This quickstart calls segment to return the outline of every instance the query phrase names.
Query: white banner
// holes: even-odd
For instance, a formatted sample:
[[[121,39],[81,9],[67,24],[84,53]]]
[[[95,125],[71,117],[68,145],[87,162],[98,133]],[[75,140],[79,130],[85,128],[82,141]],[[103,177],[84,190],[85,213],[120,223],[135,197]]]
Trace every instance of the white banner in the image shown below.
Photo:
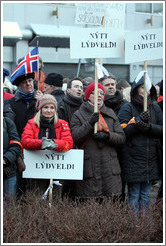
[[[98,25],[98,26],[102,25],[102,21],[104,16],[105,10],[104,8],[99,8],[83,6],[78,6],[76,12],[75,20],[75,24],[83,24],[94,25]]]
[[[116,3],[103,4],[92,3],[90,4],[86,3],[84,4],[80,3],[82,4],[77,4],[77,7],[75,19],[75,24],[84,24],[101,26],[103,23],[103,19],[105,14],[105,27],[114,28],[119,28],[124,29],[125,17],[125,4],[123,3]]]
[[[158,59],[162,59],[163,57],[163,29],[161,28],[159,29],[155,29],[145,30],[133,32],[127,32],[125,36],[125,63],[131,63],[145,61]]]
[[[78,29],[72,28],[70,34],[70,55],[71,59],[80,58],[104,58],[123,57],[124,55],[124,33],[121,29],[120,33],[117,29],[103,28],[80,28],[78,34]]]
[[[23,173],[23,178],[28,178],[49,179],[59,179],[66,180],[64,179],[78,180],[82,180],[83,178],[83,150],[80,150],[74,149],[64,152],[58,152],[50,150],[44,150],[32,151],[24,149],[24,160],[26,165],[26,169]]]

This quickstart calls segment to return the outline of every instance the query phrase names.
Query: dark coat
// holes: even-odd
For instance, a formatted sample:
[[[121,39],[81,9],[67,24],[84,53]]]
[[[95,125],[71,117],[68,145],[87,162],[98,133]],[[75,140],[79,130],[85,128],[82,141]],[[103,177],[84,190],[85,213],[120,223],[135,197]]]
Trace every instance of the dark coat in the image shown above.
[[[157,144],[156,139],[162,138],[163,130],[163,119],[161,110],[159,106],[155,102],[149,107],[150,113],[150,120],[151,128],[148,132],[144,133],[140,130],[133,124],[127,125],[124,129],[126,136],[126,142],[122,148],[121,157],[122,179],[127,182],[145,182],[154,181],[159,179],[158,159],[157,150]],[[143,110],[143,107],[139,106],[134,103],[132,98],[136,91],[136,88],[141,84],[139,83],[133,85],[131,91],[131,102],[124,105],[119,112],[118,116],[120,123],[128,123],[132,117],[138,117]],[[150,96],[153,97],[153,95]]]
[[[34,97],[31,99],[27,100],[23,99],[21,95],[17,92],[14,97],[8,100],[12,109],[15,114],[15,118],[14,121],[17,128],[18,133],[21,139],[21,135],[26,124],[29,119],[33,118],[36,112],[35,106],[36,102],[36,100]]]
[[[9,101],[4,98],[3,99],[3,116],[6,117],[7,117],[14,121],[15,117],[15,113],[13,112],[9,103]]]
[[[107,196],[120,195],[122,186],[121,181],[121,170],[117,156],[116,147],[117,146],[124,143],[125,139],[125,135],[122,129],[117,117],[113,111],[114,110],[107,108],[104,104],[99,111],[102,113],[103,117],[106,122],[109,129],[110,138],[108,143],[99,142],[92,137],[94,130],[94,128],[90,125],[89,120],[94,110],[92,106],[87,102],[83,102],[78,111],[75,112],[71,120],[71,129],[74,142],[79,147],[86,141],[87,141],[84,148],[84,177],[83,181],[76,181],[76,195],[80,197],[96,197]]]
[[[58,89],[54,91],[50,94],[54,96],[58,103],[63,99],[65,95],[64,91],[60,90],[62,89]]]
[[[17,167],[15,162],[18,155],[19,156],[21,153],[21,147],[17,144],[13,144],[9,145],[9,141],[12,140],[19,141],[20,143],[20,139],[17,132],[16,127],[14,123],[10,118],[6,117],[4,117],[3,120],[3,158],[5,158],[8,162],[7,166],[8,165],[10,169],[10,177],[15,176],[16,174]]]

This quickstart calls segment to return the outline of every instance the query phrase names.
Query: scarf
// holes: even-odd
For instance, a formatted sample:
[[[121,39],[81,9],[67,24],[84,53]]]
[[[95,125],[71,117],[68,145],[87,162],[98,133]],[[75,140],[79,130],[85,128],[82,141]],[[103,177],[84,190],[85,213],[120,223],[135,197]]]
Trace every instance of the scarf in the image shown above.
[[[34,94],[34,90],[33,90],[29,93],[25,93],[19,90],[18,89],[18,93],[22,96],[23,99],[28,100],[33,98]]]
[[[82,97],[80,98],[74,96],[68,93],[67,93],[63,100],[64,100],[65,104],[64,102],[65,109],[66,119],[65,119],[69,124],[70,126],[70,121],[72,116],[75,111],[79,108],[83,101],[83,98]]]
[[[77,97],[72,95],[68,93],[67,92],[65,98],[64,96],[64,101],[70,105],[75,106],[76,107],[81,105],[83,101],[83,97]]]
[[[144,98],[140,95],[136,94],[135,93],[133,97],[132,95],[131,101],[136,105],[142,108],[143,108],[144,100]],[[149,95],[147,98],[147,108],[148,110],[150,106],[152,102],[151,103],[151,98]]]
[[[109,132],[109,130],[107,124],[104,119],[100,111],[98,109],[99,114],[99,118],[97,126],[97,131],[102,131]]]
[[[120,108],[122,103],[123,103],[123,96],[122,94],[118,89],[115,94],[116,95],[105,95],[104,102],[106,106],[114,110],[118,109]]]
[[[54,126],[54,118],[50,120],[48,120],[43,117],[41,117],[40,122],[40,128],[39,132],[38,139],[42,139],[42,137],[46,137],[46,129],[48,129],[48,139],[56,139],[56,134]]]

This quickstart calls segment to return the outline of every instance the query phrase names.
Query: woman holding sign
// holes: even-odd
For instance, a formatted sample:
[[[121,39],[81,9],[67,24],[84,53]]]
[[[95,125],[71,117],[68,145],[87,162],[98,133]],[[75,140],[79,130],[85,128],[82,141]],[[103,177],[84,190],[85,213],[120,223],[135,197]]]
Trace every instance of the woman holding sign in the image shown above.
[[[131,102],[124,105],[120,110],[118,116],[122,126],[126,135],[126,142],[122,149],[121,161],[122,167],[122,178],[128,185],[128,201],[131,206],[135,209],[139,209],[142,207],[149,208],[149,196],[153,181],[157,181],[159,178],[159,163],[157,147],[159,146],[160,140],[162,140],[163,128],[163,119],[161,110],[157,103],[153,102],[155,97],[155,90],[154,85],[147,93],[147,111],[143,111],[144,101],[144,76],[138,81],[133,83],[131,90]]]
[[[121,193],[122,189],[121,176],[121,170],[117,156],[116,146],[123,144],[125,140],[125,135],[116,115],[115,114],[112,109],[106,107],[104,103],[104,99],[105,93],[104,87],[98,82],[98,112],[94,113],[94,93],[95,83],[91,83],[87,88],[85,92],[85,97],[86,101],[83,102],[78,111],[76,111],[72,117],[71,122],[71,129],[74,142],[78,147],[84,149],[84,169],[83,180],[75,182],[76,192],[76,197],[83,198],[101,198],[105,196],[108,197],[118,197]],[[98,125],[97,133],[94,134],[94,126],[97,121]]]
[[[28,121],[25,127],[21,138],[21,142],[24,148],[30,150],[39,150],[43,149],[54,150],[60,152],[68,151],[73,148],[73,141],[68,123],[66,121],[58,119],[57,112],[57,101],[53,96],[49,94],[45,94],[42,98],[39,99],[38,106],[38,111],[34,118]],[[30,181],[36,184],[34,185],[40,187],[42,191],[46,190],[48,186],[48,180],[34,180]]]

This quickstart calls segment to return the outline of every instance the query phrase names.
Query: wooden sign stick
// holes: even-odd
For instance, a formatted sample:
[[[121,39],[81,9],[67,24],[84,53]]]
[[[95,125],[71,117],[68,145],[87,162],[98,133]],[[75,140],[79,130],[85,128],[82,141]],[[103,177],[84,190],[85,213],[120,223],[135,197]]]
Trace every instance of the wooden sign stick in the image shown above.
[[[97,66],[95,66],[95,91],[94,106],[94,112],[97,112],[98,110],[98,81],[97,70]],[[94,133],[97,133],[97,121],[94,126]],[[98,63],[98,59],[96,57],[95,60],[95,64]]]
[[[50,188],[49,193],[49,205],[51,208],[52,202],[52,188]],[[52,185],[53,181],[53,179],[50,179],[50,185]]]
[[[144,111],[148,110],[147,109],[147,92],[145,80],[146,80],[145,75],[147,71],[147,61],[144,61],[144,72],[145,70],[144,75]]]

